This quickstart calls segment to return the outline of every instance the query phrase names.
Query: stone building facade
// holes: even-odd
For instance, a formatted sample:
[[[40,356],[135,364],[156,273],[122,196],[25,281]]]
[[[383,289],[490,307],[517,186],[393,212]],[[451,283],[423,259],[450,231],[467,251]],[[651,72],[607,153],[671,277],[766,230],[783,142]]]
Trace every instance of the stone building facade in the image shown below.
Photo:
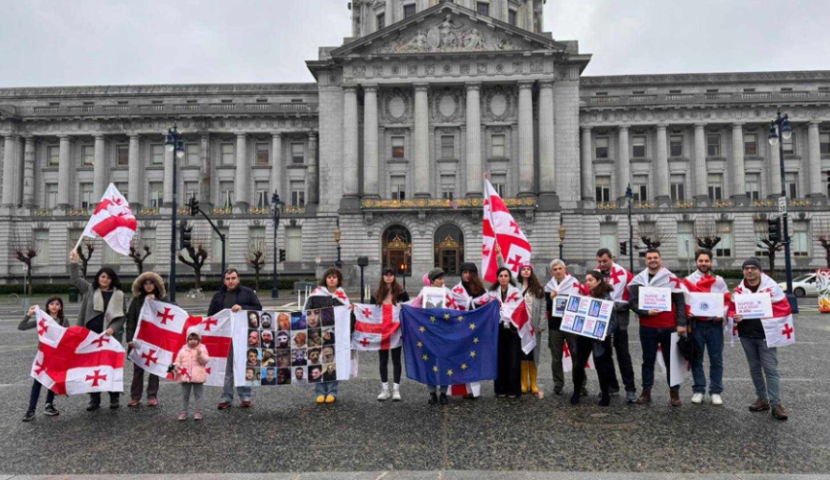
[[[377,279],[381,265],[404,269],[416,278],[437,265],[454,274],[463,261],[479,262],[483,173],[503,195],[534,246],[534,262],[541,265],[560,255],[560,225],[565,227],[564,256],[571,263],[588,266],[600,245],[618,251],[629,230],[624,192],[629,183],[634,190],[633,221],[635,244],[645,230],[661,237],[665,257],[676,269],[688,265],[696,234],[705,226],[719,235],[718,262],[727,269],[756,253],[757,228],[777,212],[773,198],[780,194],[779,154],[767,142],[768,123],[779,108],[789,112],[795,135],[785,146],[784,163],[796,265],[805,268],[825,263],[815,232],[830,227],[827,204],[830,163],[830,72],[606,76],[582,76],[592,55],[579,52],[578,42],[557,40],[541,29],[545,0],[356,0],[350,3],[353,33],[340,47],[321,47],[318,59],[307,62],[316,83],[27,88],[0,89],[0,280],[13,281],[21,276],[22,264],[14,259],[16,244],[36,245],[34,276],[41,282],[66,279],[66,258],[92,208],[110,181],[120,188],[138,213],[140,238],[154,250],[147,267],[165,271],[169,268],[173,167],[162,136],[174,123],[184,135],[186,153],[177,172],[179,206],[194,196],[228,234],[228,263],[250,273],[246,258],[251,250],[267,251],[266,272],[270,271],[273,236],[270,196],[277,189],[283,202],[277,247],[287,250],[282,273],[308,274],[337,260],[336,228],[342,230],[341,252],[348,276],[354,275],[357,256],[369,257],[368,279]],[[219,269],[219,243],[205,221],[190,218],[184,208],[178,212],[195,226],[195,236],[210,252],[208,272]],[[104,248],[97,249],[91,264],[114,264],[126,275],[136,272],[132,262]]]

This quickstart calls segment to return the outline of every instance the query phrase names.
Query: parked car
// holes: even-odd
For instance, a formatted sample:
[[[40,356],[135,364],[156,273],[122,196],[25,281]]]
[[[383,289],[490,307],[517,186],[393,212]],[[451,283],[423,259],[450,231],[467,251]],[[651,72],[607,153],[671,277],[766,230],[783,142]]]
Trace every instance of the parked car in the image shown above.
[[[792,282],[793,286],[793,293],[795,296],[800,298],[808,295],[813,296],[817,296],[816,277],[816,273],[811,274],[807,274],[794,278]],[[783,282],[778,284],[786,293],[786,282]]]

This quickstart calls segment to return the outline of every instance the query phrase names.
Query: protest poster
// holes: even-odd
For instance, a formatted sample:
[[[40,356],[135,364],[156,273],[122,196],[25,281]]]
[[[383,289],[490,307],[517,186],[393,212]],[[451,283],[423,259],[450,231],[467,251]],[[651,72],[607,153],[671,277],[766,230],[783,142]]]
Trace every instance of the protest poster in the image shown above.
[[[671,334],[670,365],[669,377],[670,379],[670,386],[675,387],[680,385],[691,371],[691,365],[681,353],[678,344],[680,337],[676,332]]]
[[[758,294],[740,294],[733,297],[736,315],[740,315],[745,319],[760,319],[773,317],[771,298],[770,293],[762,293]]]
[[[570,295],[567,299],[560,329],[564,332],[568,332],[598,340],[604,340],[609,330],[609,325],[615,302],[574,295]]]
[[[671,292],[671,288],[651,287],[641,287],[639,290],[639,294],[638,309],[647,311],[652,310],[656,310],[666,312],[672,311]]]
[[[348,307],[330,307],[316,310],[286,312],[264,311],[241,311],[236,313],[234,319],[234,366],[235,382],[237,386],[305,385],[349,379],[351,370],[350,333],[350,313]]]
[[[445,308],[446,299],[448,291],[442,287],[425,287],[421,290],[422,302],[422,308]]]
[[[690,313],[694,316],[699,317],[723,317],[725,313],[724,302],[724,293],[707,293],[691,292],[687,294],[689,298]]]
[[[565,313],[565,309],[569,297],[566,295],[562,295],[564,296],[559,296],[555,297],[553,301],[554,305],[554,312],[552,316],[558,317],[562,317]]]

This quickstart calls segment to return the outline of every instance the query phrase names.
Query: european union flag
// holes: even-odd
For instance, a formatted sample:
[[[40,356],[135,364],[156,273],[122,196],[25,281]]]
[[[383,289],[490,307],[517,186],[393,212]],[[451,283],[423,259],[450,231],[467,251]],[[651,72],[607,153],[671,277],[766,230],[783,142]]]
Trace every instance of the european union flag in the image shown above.
[[[481,308],[471,311],[462,311],[436,308],[432,309],[423,309],[403,305],[400,315],[403,331],[405,359],[407,377],[421,383],[433,385],[445,385],[462,384],[495,379],[497,375],[497,363],[499,316],[500,302],[491,302]]]

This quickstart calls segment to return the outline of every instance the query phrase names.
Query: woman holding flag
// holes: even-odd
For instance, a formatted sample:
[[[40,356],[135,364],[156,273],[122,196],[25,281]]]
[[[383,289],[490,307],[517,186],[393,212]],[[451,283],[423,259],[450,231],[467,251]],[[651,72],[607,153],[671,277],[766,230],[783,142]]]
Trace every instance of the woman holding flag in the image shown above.
[[[342,274],[337,268],[330,268],[324,272],[323,278],[318,288],[313,291],[306,300],[303,310],[306,311],[341,306],[350,306],[349,300],[345,292],[342,288]],[[317,383],[315,387],[316,395],[316,403],[320,404],[325,403],[334,403],[338,394],[339,381],[325,382]]]
[[[521,372],[522,341],[518,331],[511,318],[517,308],[524,308],[522,294],[514,284],[511,271],[505,267],[500,267],[497,272],[497,281],[490,287],[490,295],[501,303],[500,322],[503,328],[499,329],[498,346],[498,374],[493,386],[497,397],[518,398],[522,393],[521,384]]]
[[[126,333],[129,351],[134,348],[133,339],[144,303],[147,299],[168,303],[164,282],[161,276],[154,272],[144,272],[136,278],[132,286],[133,298],[127,311],[126,328]],[[127,406],[131,408],[138,408],[143,393],[144,381],[144,369],[134,363],[132,383],[130,393],[131,398]],[[147,385],[147,405],[153,407],[158,405],[157,395],[159,388],[159,377],[150,373]]]
[[[396,280],[394,268],[385,268],[378,288],[370,299],[370,303],[378,306],[387,305],[397,306],[409,301],[410,297]],[[391,349],[393,368],[393,389],[391,397],[394,401],[401,401],[400,388],[402,370],[401,355],[403,346],[399,346]],[[378,398],[379,402],[390,399],[390,394],[388,382],[388,363],[390,355],[390,350],[380,349],[379,354],[379,366],[382,385],[382,390]]]
[[[64,317],[63,302],[60,297],[52,297],[46,301],[46,313],[56,322],[62,327],[69,327],[69,321]],[[38,402],[42,384],[35,378],[31,389],[29,406],[22,422],[29,422],[35,420],[36,407]],[[22,331],[36,328],[38,322],[36,314],[37,305],[33,305],[19,325],[17,329]],[[48,416],[56,416],[60,413],[54,406],[55,392],[48,390],[46,398],[46,403],[44,413]]]
[[[465,262],[460,266],[461,274],[461,282],[450,290],[447,307],[465,311],[471,311],[486,305],[491,299],[480,278],[476,264],[469,262]],[[461,396],[466,399],[472,400],[477,399],[480,395],[480,382],[474,382],[469,384],[452,385],[450,392],[453,396]]]
[[[537,383],[537,364],[540,360],[541,342],[541,335],[545,328],[545,293],[533,270],[532,266],[528,261],[521,265],[519,273],[519,279],[521,283],[521,288],[530,318],[531,323],[535,331],[536,339],[536,345],[532,352],[528,354],[522,353],[521,373],[522,393],[532,392],[541,398],[544,394],[540,394]]]

